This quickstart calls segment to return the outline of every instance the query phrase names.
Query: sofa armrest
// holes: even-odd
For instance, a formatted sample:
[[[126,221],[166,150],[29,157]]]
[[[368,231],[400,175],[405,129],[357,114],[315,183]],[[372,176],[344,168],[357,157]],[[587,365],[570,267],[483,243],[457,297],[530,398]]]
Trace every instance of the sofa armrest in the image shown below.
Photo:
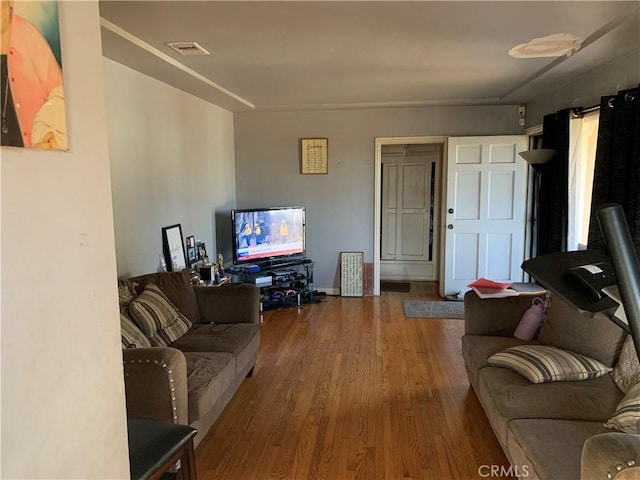
[[[200,315],[201,323],[213,322],[218,323],[260,323],[260,290],[255,284],[232,284],[227,286],[217,287],[206,287],[198,286],[194,287]]]
[[[600,480],[604,479],[627,480],[640,478],[640,435],[617,432],[609,432],[592,436],[584,443],[581,459],[581,480]]]
[[[530,307],[535,294],[523,294],[512,297],[481,299],[471,290],[464,295],[465,319],[465,334],[476,335],[507,336],[512,336],[524,312]]]
[[[132,348],[123,350],[123,357],[127,414],[128,418],[146,418],[188,425],[188,396],[186,360],[182,351],[169,347],[152,347],[150,348]]]

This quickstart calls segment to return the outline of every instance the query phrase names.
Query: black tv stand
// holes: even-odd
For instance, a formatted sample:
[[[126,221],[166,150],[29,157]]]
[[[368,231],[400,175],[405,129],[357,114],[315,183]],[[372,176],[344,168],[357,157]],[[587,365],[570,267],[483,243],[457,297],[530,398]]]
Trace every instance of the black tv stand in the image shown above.
[[[234,281],[238,281],[242,283],[252,283],[260,287],[260,312],[269,309],[293,306],[317,302],[313,281],[313,273],[314,263],[310,259],[304,258],[294,259],[288,259],[280,262],[272,261],[259,263],[260,270],[256,272],[248,272],[244,266],[235,266],[227,270],[235,277]]]
[[[302,264],[313,263],[312,260],[305,257],[297,257],[295,258],[291,258],[276,260],[269,260],[255,263],[261,268],[261,271],[274,269],[283,267],[292,266],[297,266]]]

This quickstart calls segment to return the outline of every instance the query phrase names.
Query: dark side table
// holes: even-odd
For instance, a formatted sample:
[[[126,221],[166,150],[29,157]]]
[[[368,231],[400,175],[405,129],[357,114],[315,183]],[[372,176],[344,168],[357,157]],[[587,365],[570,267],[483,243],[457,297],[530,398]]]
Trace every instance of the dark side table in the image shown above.
[[[183,480],[196,480],[196,472],[193,439],[198,430],[189,426],[146,419],[128,419],[127,427],[128,431],[130,470],[132,480],[154,480],[159,479],[180,460]]]

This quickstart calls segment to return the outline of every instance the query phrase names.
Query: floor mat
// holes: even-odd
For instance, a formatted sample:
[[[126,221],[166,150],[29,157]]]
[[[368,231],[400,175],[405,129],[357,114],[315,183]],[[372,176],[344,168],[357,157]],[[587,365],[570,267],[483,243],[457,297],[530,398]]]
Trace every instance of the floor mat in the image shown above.
[[[388,292],[410,292],[410,288],[411,286],[410,282],[390,281],[380,281],[380,290]]]
[[[405,317],[416,318],[430,318],[453,319],[464,319],[464,302],[433,301],[415,301],[405,300],[403,303]]]

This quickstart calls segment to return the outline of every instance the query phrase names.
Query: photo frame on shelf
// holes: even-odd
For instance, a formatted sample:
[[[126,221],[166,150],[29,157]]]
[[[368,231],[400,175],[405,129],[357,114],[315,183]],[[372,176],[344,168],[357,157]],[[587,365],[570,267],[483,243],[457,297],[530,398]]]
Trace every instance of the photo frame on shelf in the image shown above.
[[[176,224],[162,228],[163,252],[168,272],[169,271],[179,271],[185,269],[187,265],[182,232],[180,224]]]
[[[194,236],[187,236],[186,241],[187,259],[189,267],[191,267],[198,261],[197,254],[196,245]]]
[[[197,260],[200,262],[207,263],[209,262],[208,256],[206,250],[206,246],[204,242],[200,241],[196,243],[197,256]]]

